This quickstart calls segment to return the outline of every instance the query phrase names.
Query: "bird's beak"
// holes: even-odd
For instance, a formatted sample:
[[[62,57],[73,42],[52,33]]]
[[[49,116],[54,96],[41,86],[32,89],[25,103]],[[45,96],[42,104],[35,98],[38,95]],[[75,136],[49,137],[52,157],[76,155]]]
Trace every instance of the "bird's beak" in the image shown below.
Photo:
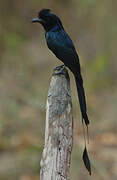
[[[43,21],[41,18],[37,17],[38,18],[33,18],[32,20],[32,24],[33,23],[39,22],[38,23],[44,22]]]

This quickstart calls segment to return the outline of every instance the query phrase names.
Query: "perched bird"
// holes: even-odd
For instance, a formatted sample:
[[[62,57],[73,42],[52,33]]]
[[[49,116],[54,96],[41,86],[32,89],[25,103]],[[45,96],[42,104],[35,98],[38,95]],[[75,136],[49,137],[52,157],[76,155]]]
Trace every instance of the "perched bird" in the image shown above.
[[[80,63],[79,62],[79,58],[73,43],[69,36],[66,32],[59,17],[57,16],[48,9],[43,9],[39,12],[38,17],[32,19],[32,22],[35,23],[39,23],[44,27],[45,31],[45,36],[48,47],[55,55],[57,58],[63,62],[65,66],[69,68],[73,74],[74,75],[77,88],[80,106],[82,117],[82,122],[84,121],[88,129],[89,120],[87,114],[86,101],[84,89],[83,85],[83,81],[81,73]],[[91,170],[90,163],[87,152],[86,147],[86,141],[85,143],[85,149],[83,154],[83,158],[85,165],[91,175]]]

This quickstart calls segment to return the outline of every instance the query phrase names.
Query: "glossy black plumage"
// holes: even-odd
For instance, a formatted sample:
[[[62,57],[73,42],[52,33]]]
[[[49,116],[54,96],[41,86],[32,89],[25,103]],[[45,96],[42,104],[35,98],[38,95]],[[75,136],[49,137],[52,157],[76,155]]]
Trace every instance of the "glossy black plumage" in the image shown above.
[[[55,55],[58,59],[62,61],[72,72],[75,78],[78,94],[82,117],[87,127],[89,123],[89,122],[87,114],[86,101],[84,89],[83,84],[83,80],[81,75],[81,71],[78,54],[77,53],[73,43],[69,36],[65,31],[62,24],[60,19],[48,9],[44,9],[39,12],[38,17],[33,19],[32,22],[39,22],[44,27],[45,31],[45,36],[48,47]],[[85,152],[83,157],[85,157]]]
[[[87,124],[88,126],[89,122],[87,114],[86,103],[85,94],[83,86],[83,81],[82,79],[80,66],[79,62],[79,58],[72,41],[68,35],[65,31],[61,22],[59,18],[48,9],[44,9],[40,11],[37,18],[33,19],[32,22],[37,22],[41,23],[45,30],[45,36],[47,43],[49,49],[54,53],[56,57],[62,61],[65,65],[66,66],[71,70],[74,75],[76,83],[78,94],[80,105],[82,117],[85,122],[86,126]]]

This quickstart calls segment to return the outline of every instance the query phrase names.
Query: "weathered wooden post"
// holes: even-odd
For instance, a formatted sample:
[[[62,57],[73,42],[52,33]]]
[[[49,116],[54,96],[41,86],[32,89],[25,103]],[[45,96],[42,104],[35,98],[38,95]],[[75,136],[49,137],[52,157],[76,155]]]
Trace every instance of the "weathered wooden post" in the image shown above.
[[[45,138],[45,144],[42,156],[41,163],[40,180],[68,180],[69,178],[69,171],[70,165],[71,155],[73,140],[73,129],[72,108],[71,96],[70,87],[70,82],[68,73],[65,67],[64,66],[60,66],[55,68],[53,73],[48,94],[47,103],[46,119]]]

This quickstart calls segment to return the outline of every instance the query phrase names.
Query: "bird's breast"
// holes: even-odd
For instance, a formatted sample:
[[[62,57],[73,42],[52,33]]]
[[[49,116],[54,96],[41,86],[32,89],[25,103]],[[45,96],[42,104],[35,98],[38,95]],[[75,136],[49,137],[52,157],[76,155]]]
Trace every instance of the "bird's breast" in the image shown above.
[[[57,56],[58,56],[58,51],[59,51],[61,47],[59,46],[58,33],[54,32],[47,32],[46,35],[46,41],[49,49]]]

